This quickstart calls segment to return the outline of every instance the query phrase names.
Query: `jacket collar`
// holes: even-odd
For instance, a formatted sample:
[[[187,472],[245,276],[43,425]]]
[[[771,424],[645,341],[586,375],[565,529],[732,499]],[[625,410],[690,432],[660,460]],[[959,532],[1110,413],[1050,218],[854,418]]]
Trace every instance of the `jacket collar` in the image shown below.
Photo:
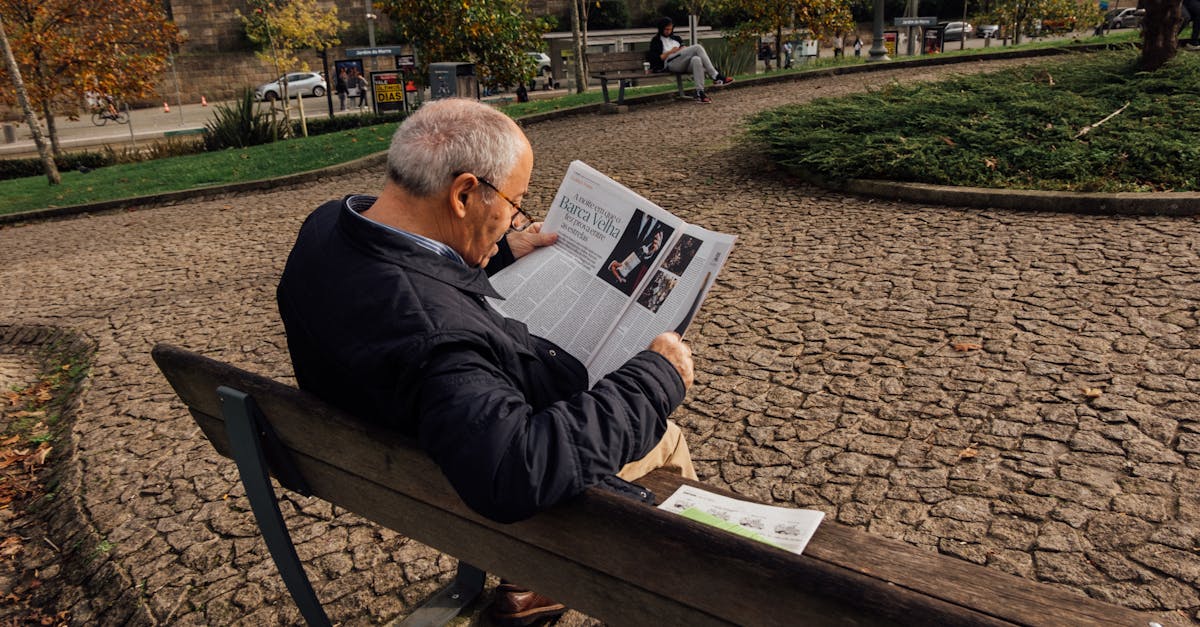
[[[378,258],[467,292],[492,298],[503,298],[491,285],[484,270],[480,268],[473,268],[435,253],[398,234],[390,232],[380,225],[351,214],[354,210],[350,207],[346,198],[338,206],[337,224],[339,231],[347,237],[352,244],[366,254]]]

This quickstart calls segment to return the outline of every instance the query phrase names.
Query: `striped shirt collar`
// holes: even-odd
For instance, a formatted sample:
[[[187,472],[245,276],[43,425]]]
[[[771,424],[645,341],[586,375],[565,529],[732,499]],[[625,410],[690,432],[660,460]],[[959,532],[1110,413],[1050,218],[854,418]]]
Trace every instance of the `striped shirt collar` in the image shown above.
[[[352,195],[345,198],[345,205],[352,214],[376,227],[400,236],[423,248],[464,265],[467,264],[459,253],[444,243],[416,234],[412,233],[378,222],[361,214],[373,205],[378,197],[366,195]]]

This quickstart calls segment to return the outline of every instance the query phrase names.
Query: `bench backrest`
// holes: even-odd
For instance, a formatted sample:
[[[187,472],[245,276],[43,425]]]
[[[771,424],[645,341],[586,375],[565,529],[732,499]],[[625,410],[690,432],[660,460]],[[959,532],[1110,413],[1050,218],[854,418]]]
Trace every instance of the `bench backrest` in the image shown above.
[[[464,506],[434,463],[408,439],[345,414],[292,387],[182,349],[159,344],[152,356],[219,454],[231,456],[216,388],[226,386],[251,395],[289,453],[313,495],[474,565],[527,586],[609,624],[764,625],[829,624],[1042,625],[1046,624],[1146,626],[1149,620],[1138,613],[825,521],[802,557],[711,528],[644,504],[593,487],[578,498],[519,523],[506,525],[483,519]],[[639,481],[663,499],[685,480],[657,470]]]
[[[587,68],[590,73],[616,72],[623,71],[634,71],[641,72],[643,68],[643,63],[647,60],[645,51],[636,52],[587,53]]]

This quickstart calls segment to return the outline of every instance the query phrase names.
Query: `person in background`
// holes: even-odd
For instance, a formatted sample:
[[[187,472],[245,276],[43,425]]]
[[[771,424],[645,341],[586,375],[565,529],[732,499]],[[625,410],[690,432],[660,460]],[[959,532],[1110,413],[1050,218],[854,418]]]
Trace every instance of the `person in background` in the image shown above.
[[[1200,0],[1182,0],[1182,7],[1183,20],[1181,21],[1178,34],[1181,35],[1186,25],[1191,21],[1191,34],[1189,42],[1185,45],[1185,49],[1192,51],[1200,50]]]
[[[356,74],[355,79],[359,97],[358,106],[360,109],[366,107],[368,85],[366,79],[360,74]]]
[[[685,73],[691,71],[695,87],[695,102],[700,103],[712,103],[704,88],[706,75],[712,78],[714,86],[720,86],[732,83],[734,79],[724,76],[715,68],[703,47],[698,44],[684,46],[681,38],[673,34],[673,20],[668,17],[662,17],[656,23],[658,31],[651,41],[647,58],[653,72],[669,71],[675,73]]]
[[[348,87],[347,83],[348,77],[345,69],[343,68],[339,70],[336,80],[335,87],[335,92],[338,96],[340,108],[341,111],[345,111],[346,96]]]

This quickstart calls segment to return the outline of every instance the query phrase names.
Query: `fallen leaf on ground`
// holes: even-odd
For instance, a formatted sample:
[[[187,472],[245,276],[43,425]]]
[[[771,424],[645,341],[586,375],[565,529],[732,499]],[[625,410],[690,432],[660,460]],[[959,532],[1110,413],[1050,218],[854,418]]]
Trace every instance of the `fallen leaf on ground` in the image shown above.
[[[982,349],[982,345],[977,343],[963,342],[959,342],[952,345],[954,350],[960,352],[964,352],[974,350],[978,350]]]
[[[31,457],[34,465],[44,465],[46,458],[53,448],[46,442],[42,442],[38,449]]]

